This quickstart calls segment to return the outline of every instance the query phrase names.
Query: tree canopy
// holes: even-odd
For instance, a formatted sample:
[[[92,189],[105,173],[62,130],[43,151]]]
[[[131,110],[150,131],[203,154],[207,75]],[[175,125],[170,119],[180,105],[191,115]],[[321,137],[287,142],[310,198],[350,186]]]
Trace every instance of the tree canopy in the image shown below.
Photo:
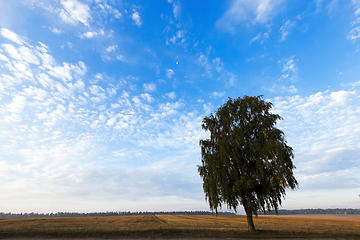
[[[203,180],[203,189],[211,210],[217,211],[224,203],[229,208],[236,211],[240,204],[244,206],[250,231],[255,230],[252,217],[253,214],[257,215],[257,211],[264,211],[273,209],[277,211],[287,188],[295,189],[298,184],[293,174],[294,165],[292,161],[294,157],[292,148],[287,145],[283,132],[275,127],[277,121],[282,119],[279,115],[271,113],[272,103],[264,101],[262,96],[251,97],[246,96],[242,98],[230,99],[219,108],[216,113],[204,118],[202,124],[203,129],[210,132],[210,139],[200,140],[202,165],[197,168]]]

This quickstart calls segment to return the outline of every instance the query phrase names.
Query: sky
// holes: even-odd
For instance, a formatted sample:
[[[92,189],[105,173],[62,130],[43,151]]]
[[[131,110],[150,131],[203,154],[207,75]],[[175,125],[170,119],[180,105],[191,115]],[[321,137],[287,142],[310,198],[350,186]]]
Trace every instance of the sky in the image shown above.
[[[288,145],[294,149],[295,176],[300,185],[296,191],[288,190],[282,208],[289,209],[312,208],[360,208],[360,0],[226,0],[222,1],[162,0],[0,0],[0,212],[89,212],[112,211],[182,211],[209,210],[196,166],[201,164],[199,141],[210,136],[200,128],[202,120],[231,98],[263,95],[265,100],[273,103],[272,112],[284,117],[276,126],[284,132]]]

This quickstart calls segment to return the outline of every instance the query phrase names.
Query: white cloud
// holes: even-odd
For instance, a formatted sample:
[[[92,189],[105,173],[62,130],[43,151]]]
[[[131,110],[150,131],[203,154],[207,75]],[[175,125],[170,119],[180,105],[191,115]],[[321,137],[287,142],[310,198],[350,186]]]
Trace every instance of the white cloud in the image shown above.
[[[104,35],[104,30],[100,30],[97,32],[93,32],[89,31],[84,33],[80,35],[80,38],[88,38],[88,39],[98,36],[100,36]]]
[[[9,59],[4,55],[0,53],[0,60],[2,61],[9,62]]]
[[[0,51],[4,71],[0,78],[0,129],[1,175],[8,178],[0,188],[5,195],[4,206],[23,198],[35,202],[36,196],[40,196],[41,205],[48,206],[42,202],[53,202],[57,208],[68,210],[64,205],[73,201],[79,202],[73,211],[83,211],[85,205],[98,207],[111,202],[103,199],[133,199],[141,207],[135,199],[150,199],[150,195],[159,197],[159,202],[171,194],[176,198],[194,196],[203,201],[201,182],[194,166],[199,163],[198,141],[201,136],[201,116],[204,112],[209,113],[216,108],[210,103],[197,102],[198,112],[188,112],[195,100],[170,102],[177,98],[176,93],[160,90],[155,95],[157,84],[141,82],[130,77],[123,79],[110,79],[105,73],[94,76],[86,70],[86,64],[79,62],[56,62],[47,46],[40,43],[34,48],[25,43],[21,45],[12,42],[8,50]],[[341,181],[346,181],[346,187],[353,186],[357,176],[344,166],[354,166],[359,170],[358,160],[353,156],[359,156],[359,104],[358,83],[353,83],[351,91],[322,92],[307,97],[295,96],[275,99],[275,106],[285,119],[280,123],[290,144],[295,150],[296,161],[301,187],[318,189],[314,184],[318,178],[324,188]],[[210,54],[199,55],[197,63],[210,72],[216,80],[221,78],[234,79],[234,75],[227,72],[221,59]],[[281,60],[279,70],[286,80],[297,73],[296,58]],[[175,70],[164,67],[162,73],[172,79]],[[292,85],[281,89],[295,94],[297,88]],[[218,88],[212,97],[224,96],[225,92]],[[113,51],[113,47],[105,43],[103,50]],[[33,75],[33,81],[22,81],[21,74],[29,79]],[[98,199],[100,204],[85,199]],[[210,78],[208,84],[214,85]],[[47,211],[40,207],[38,211]],[[88,207],[90,212],[95,208]],[[14,204],[14,209],[20,209]]]
[[[359,17],[350,25],[355,26],[349,33],[348,32],[347,39],[351,40],[355,40],[359,38],[360,38],[360,26],[356,26],[360,24],[360,17]],[[360,1],[358,0],[352,0],[353,5],[355,10],[355,16],[359,15],[360,13]]]
[[[250,45],[255,42],[260,42],[262,45],[269,37],[269,33],[271,30],[268,32],[263,33],[259,32],[252,40],[251,38]]]
[[[149,103],[153,102],[154,101],[153,97],[149,94],[147,93],[143,93],[145,94],[141,94],[141,97]]]
[[[348,188],[352,189],[356,189],[358,186],[358,179],[350,175],[349,171],[343,171],[339,170],[341,171],[337,171],[329,173],[320,173],[304,176],[299,177],[298,180],[301,184],[301,189],[311,190],[315,190],[317,191],[326,189],[332,192],[338,189],[343,191]],[[325,152],[324,155],[334,154],[334,150],[330,152]],[[339,157],[337,152],[334,157]],[[341,153],[346,154],[348,151]]]
[[[295,72],[296,70],[295,63],[294,65],[293,57],[291,57],[291,59],[287,62],[284,64],[282,72],[286,73],[289,72]]]
[[[28,96],[32,97],[36,100],[41,102],[44,101],[48,94],[48,92],[42,89],[31,86],[29,87],[24,89],[24,93]]]
[[[297,167],[295,174],[299,177],[300,187],[313,189],[336,188],[332,183],[341,182],[344,189],[354,187],[354,183],[360,181],[358,173],[354,170],[360,168],[358,157],[360,153],[359,137],[360,131],[360,123],[358,120],[360,116],[359,92],[354,90],[350,91],[344,90],[332,92],[326,91],[305,97],[297,96],[282,98],[276,98],[274,102],[274,112],[285,118],[279,124],[279,128],[285,132],[287,140],[290,146],[294,148],[295,154],[294,162]],[[321,176],[325,177],[317,185],[313,185],[315,178]],[[347,175],[351,182],[346,182],[341,181]]]
[[[355,40],[359,38],[360,38],[360,27],[356,27],[352,29],[349,33],[347,37],[347,39],[351,40]]]
[[[37,57],[33,51],[33,50],[30,49],[24,46],[23,46],[19,48],[19,53],[21,56],[22,60],[32,64],[39,65],[40,63],[39,59]]]
[[[173,4],[173,11],[174,17],[175,19],[179,19],[181,11],[180,3],[177,1],[172,2]],[[169,3],[171,3],[170,1]]]
[[[93,85],[89,87],[90,92],[95,95],[99,95],[104,93],[105,91],[103,88],[97,85]]]
[[[227,80],[227,85],[230,86],[234,86],[236,82],[236,75],[235,75],[231,72],[227,72],[229,71],[225,72],[228,74],[226,74]]]
[[[41,45],[39,46],[34,47],[39,51],[39,54],[43,53],[47,53],[48,51],[48,46],[41,42],[37,42]]]
[[[16,95],[18,96],[13,97],[12,102],[11,104],[6,105],[6,109],[11,112],[17,113],[21,113],[25,106],[27,101],[25,97],[20,95]]]
[[[40,64],[40,62],[36,55],[36,54],[40,54],[39,52],[32,50],[34,49],[29,49],[28,47],[22,46],[17,49],[11,44],[5,44],[1,45],[3,46],[5,51],[10,54],[11,57],[17,60],[21,60],[27,63],[38,65]]]
[[[61,30],[56,28],[50,28],[51,31],[56,34],[60,34],[65,33]]]
[[[262,38],[263,34],[262,33],[258,33],[255,37],[251,39],[250,44],[251,44],[256,41],[258,41]]]
[[[2,44],[2,47],[3,45],[5,51],[10,54],[11,57],[15,59],[20,60],[22,59],[21,56],[16,48],[11,44]]]
[[[221,72],[223,69],[224,64],[223,63],[219,57],[214,59],[213,58],[213,63],[215,68],[217,72]]]
[[[214,109],[214,105],[213,107],[212,103],[207,103],[209,104],[203,104],[203,108],[206,113],[206,114],[210,114]]]
[[[111,103],[111,108],[117,108],[121,107],[121,105],[117,103]]]
[[[275,84],[269,89],[268,89],[264,87],[264,88],[262,89],[267,90],[273,93],[290,93],[294,94],[299,91],[298,90],[294,85],[287,86],[276,84]]]
[[[0,77],[1,81],[0,82],[1,82],[3,87],[11,87],[19,83],[20,82],[22,81],[18,81],[20,80],[14,77],[15,76],[10,76],[5,74],[1,74],[1,79]],[[0,94],[4,94],[4,92],[0,92]]]
[[[174,75],[174,71],[172,69],[168,69],[166,74],[168,78],[170,78]]]
[[[69,64],[65,62],[64,61],[63,66],[57,66],[49,68],[49,75],[60,79],[64,81],[65,82],[71,81],[73,78],[75,73],[76,74],[79,76],[83,76],[86,72],[87,68],[85,64],[83,62],[79,61],[77,65],[71,64]]]
[[[1,28],[0,33],[1,37],[2,35],[3,37],[8,39],[15,43],[20,44],[18,45],[23,45],[25,43],[22,39],[22,37],[21,37],[15,33],[11,31],[6,28]]]
[[[111,52],[116,50],[117,46],[116,45],[113,45],[109,46],[105,49],[107,52]]]
[[[353,6],[354,4],[355,11],[355,15],[359,15],[360,13],[360,0],[352,0]]]
[[[354,82],[346,84],[341,84],[343,87],[350,86],[353,88],[358,87],[356,86],[360,86],[360,81],[356,81],[358,82]]]
[[[186,41],[186,34],[185,36],[186,31],[184,30],[178,30],[174,36],[167,41],[167,44],[169,44],[169,41],[174,45],[178,43],[184,44]]]
[[[116,95],[117,93],[117,91],[118,87],[114,86],[111,84],[106,88],[108,89],[106,89],[108,93],[111,97]]]
[[[348,101],[354,100],[351,98],[355,96],[356,92],[354,91],[346,91],[342,90],[337,92],[332,92],[330,95],[332,101],[331,106],[335,106],[338,105],[346,107],[348,105]]]
[[[48,69],[54,66],[55,64],[55,59],[49,54],[45,52],[41,53],[39,52],[37,53],[40,58],[42,62],[41,67],[44,68]]]
[[[282,71],[282,74],[280,78],[282,80],[287,80],[293,82],[295,82],[297,79],[298,74],[297,71],[298,70],[294,61],[294,57],[293,55],[290,59],[286,60],[286,63],[284,63]]]
[[[101,73],[97,73],[96,75],[95,73],[95,78],[99,80],[102,80],[103,79],[103,75]]]
[[[46,69],[51,69],[55,63],[53,57],[48,54],[48,47],[44,44],[40,42],[38,46],[32,46],[23,41],[23,45],[18,46],[10,44],[2,44],[4,51],[12,59],[8,60],[7,56],[1,54],[0,59],[7,62],[6,67],[19,81],[25,80],[25,79],[34,81],[34,73],[40,72]],[[31,65],[36,65],[35,68]],[[4,52],[1,49],[0,52]],[[21,38],[20,36],[17,37]]]
[[[122,55],[118,55],[116,58],[117,60],[124,61],[126,60],[126,57]]]
[[[142,23],[141,18],[139,14],[140,13],[134,10],[134,13],[132,14],[132,18],[135,24],[136,24],[139,28]]]
[[[201,65],[205,68],[206,72],[206,75],[210,77],[212,76],[211,71],[212,67],[210,63],[209,64],[209,59],[205,54],[201,53],[200,52],[199,57],[197,60],[197,63]]]
[[[101,4],[101,2],[98,6],[101,10],[103,12],[112,14],[114,17],[120,20],[122,20],[122,14],[116,9],[107,4]]]
[[[143,86],[145,90],[146,91],[151,92],[156,91],[156,84],[154,83],[147,83],[149,84],[145,83],[144,82]]]
[[[136,96],[132,98],[132,100],[135,104],[140,105],[141,105],[141,101],[139,97]]]
[[[225,92],[213,92],[210,97],[212,98],[216,98],[215,99],[223,97],[225,94]]]
[[[287,37],[291,30],[295,27],[296,23],[297,22],[289,20],[285,22],[284,25],[282,25],[279,31],[281,34],[280,42],[285,41]]]
[[[107,97],[105,91],[103,88],[97,85],[93,85],[89,87],[90,93],[95,96],[92,96],[90,97],[93,102],[95,103],[99,103],[103,101],[108,98]]]
[[[230,32],[235,32],[236,27],[242,23],[249,21],[253,23],[258,23],[263,24],[269,21],[272,17],[276,15],[278,11],[278,6],[285,1],[281,0],[233,0],[230,7],[216,23],[216,26],[219,31]]]
[[[177,97],[175,92],[168,92],[170,93],[166,93],[165,96],[170,98],[171,99],[175,99]]]
[[[76,25],[79,22],[83,23],[85,26],[89,26],[89,20],[91,19],[89,7],[85,4],[83,4],[76,0],[62,0],[60,1],[64,8],[60,11],[59,15],[63,21]]]
[[[217,80],[221,80],[225,82],[227,86],[233,86],[235,82],[236,78],[236,77],[233,73],[226,70],[224,66],[224,64],[219,57],[213,59],[209,58],[210,53],[208,52],[206,56],[205,54],[200,52],[196,61],[196,63],[204,67],[205,71],[205,73],[201,74],[201,76],[211,78],[213,77],[213,75],[217,76]]]
[[[170,115],[174,115],[178,113],[178,111],[176,111],[185,105],[180,101],[173,103],[166,103],[160,104],[159,109],[157,113],[152,113],[151,115],[155,121],[159,121],[159,119],[166,117]]]
[[[106,123],[106,125],[111,126],[112,126],[116,123],[117,119],[117,116],[113,116],[115,117],[112,117],[109,119],[108,120]]]
[[[298,92],[298,91],[297,87],[292,84],[298,81],[298,68],[297,68],[295,56],[292,56],[292,57],[278,61],[278,63],[282,65],[281,74],[281,75],[276,81],[276,83],[272,83],[272,87],[261,87],[265,90],[269,91],[273,93],[291,93],[293,94]]]
[[[290,92],[291,93],[295,93],[299,90],[293,85],[289,86],[289,87],[284,89],[284,86],[283,88],[284,90]]]
[[[25,79],[32,80],[33,78],[33,73],[32,69],[29,65],[28,63],[21,61],[14,61],[12,62],[7,64],[7,68],[19,79]]]
[[[177,102],[173,103],[171,103],[161,104],[159,108],[161,111],[168,112],[172,112],[177,109],[178,109],[183,106],[185,105],[180,101]]]
[[[3,159],[11,159],[5,165],[1,161],[2,171],[13,172],[7,175],[15,179],[11,184],[16,183],[21,194],[13,193],[10,198],[33,196],[31,192],[38,192],[39,195],[51,198],[45,189],[57,188],[49,194],[58,198],[74,195],[67,192],[64,181],[71,181],[73,185],[73,190],[80,194],[77,185],[93,179],[89,175],[94,174],[99,177],[102,171],[109,172],[110,168],[104,164],[98,164],[97,168],[103,170],[91,172],[91,164],[97,161],[113,161],[114,157],[108,160],[101,142],[111,138],[107,130],[111,129],[116,132],[114,141],[119,141],[123,147],[129,142],[139,145],[144,144],[141,148],[149,148],[154,145],[157,149],[171,147],[177,148],[188,143],[192,145],[196,135],[196,124],[191,122],[191,117],[178,121],[182,114],[178,109],[183,106],[181,102],[158,105],[155,112],[148,104],[156,102],[153,96],[145,92],[135,96],[131,96],[131,90],[123,93],[118,102],[111,103],[116,109],[107,109],[103,107],[106,99],[116,96],[116,87],[129,87],[137,79],[130,77],[126,78],[127,84],[115,86],[109,83],[106,75],[99,74],[84,78],[87,71],[86,65],[82,62],[74,63],[65,62],[58,65],[52,56],[47,46],[40,43],[35,48],[28,45],[14,46],[9,52],[3,51],[5,57],[16,54],[14,49],[18,52],[18,58],[3,65],[10,71],[9,76],[2,75],[0,89],[3,89],[7,97],[1,97],[0,122],[0,142],[5,143],[0,146]],[[155,121],[154,128],[146,124],[154,119],[152,113],[159,113],[159,122]],[[24,160],[17,166],[11,163],[14,155]],[[168,163],[163,162],[146,167],[144,174],[152,167],[161,167]],[[143,87],[149,91],[156,91],[156,85],[151,83]],[[33,75],[31,82],[24,82],[19,78],[20,74],[28,78]],[[106,180],[108,184],[118,185],[121,179]],[[101,81],[102,86],[91,83],[93,77]],[[131,171],[127,168],[117,165],[115,170]],[[149,181],[163,188],[172,186],[162,186],[160,181]],[[97,185],[105,195],[114,197],[106,191],[101,186]],[[78,187],[88,195],[91,191]],[[159,194],[166,194],[164,190],[158,190]],[[90,189],[96,185],[92,184],[86,187]],[[100,141],[96,146],[93,141]],[[132,192],[128,197],[135,197]],[[145,161],[133,157],[137,161]],[[180,125],[182,130],[176,130]],[[88,140],[82,141],[82,136]],[[128,150],[133,150],[131,144]],[[89,79],[84,82],[81,78]],[[9,85],[12,89],[5,89]],[[132,164],[126,160],[125,164]],[[137,167],[135,171],[142,171]],[[142,140],[148,138],[148,142]],[[123,190],[127,188],[118,188]],[[153,178],[152,174],[149,179]]]

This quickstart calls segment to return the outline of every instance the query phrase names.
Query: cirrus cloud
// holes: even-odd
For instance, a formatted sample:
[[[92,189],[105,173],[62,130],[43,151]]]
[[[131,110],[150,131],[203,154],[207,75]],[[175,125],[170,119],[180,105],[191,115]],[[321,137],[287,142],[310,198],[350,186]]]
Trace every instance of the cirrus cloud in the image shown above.
[[[359,88],[349,90],[331,91],[320,92],[306,97],[302,97],[298,95],[290,97],[277,97],[273,102],[275,107],[273,111],[279,114],[285,119],[278,124],[284,131],[290,146],[294,147],[295,153],[295,163],[297,167],[296,173],[299,177],[300,187],[315,189],[323,189],[336,188],[331,184],[334,182],[342,182],[342,188],[352,188],[360,183],[356,169],[360,167],[359,163],[360,147],[359,143],[360,129],[360,111],[359,98],[360,100]],[[313,182],[318,176],[323,178],[321,184],[313,186]],[[343,183],[344,176],[348,176],[349,181]],[[325,177],[331,176],[332,181]]]
[[[269,21],[272,17],[276,15],[278,11],[278,7],[285,1],[283,0],[233,0],[230,7],[216,23],[216,26],[219,31],[228,32],[232,32],[232,33],[236,31],[237,26],[245,22],[250,22],[254,24],[263,24]]]
[[[89,26],[89,22],[91,19],[90,12],[90,8],[85,4],[78,2],[80,1],[74,0],[62,0],[60,1],[63,7],[60,11],[59,15],[63,21],[76,25],[79,22],[83,23],[85,26]]]

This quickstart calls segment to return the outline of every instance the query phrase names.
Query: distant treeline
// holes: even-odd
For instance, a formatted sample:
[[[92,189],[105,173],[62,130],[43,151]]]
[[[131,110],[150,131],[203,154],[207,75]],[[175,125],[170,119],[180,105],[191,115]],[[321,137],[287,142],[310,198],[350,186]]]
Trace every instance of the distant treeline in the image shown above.
[[[335,209],[304,209],[290,210],[286,210],[284,209],[278,210],[278,214],[281,215],[296,215],[315,214],[353,214],[360,215],[360,209],[350,209],[339,208]],[[266,212],[267,215],[276,215],[275,211],[270,211],[272,212]],[[260,215],[264,215],[264,213],[262,212],[257,213]]]
[[[163,214],[172,215],[212,215],[212,212],[206,211],[171,211],[147,212],[149,211],[141,212],[115,212],[111,211],[109,212],[94,212],[88,213],[68,212],[46,213],[33,213],[35,212],[27,213],[8,213],[0,212],[0,218],[34,218],[57,217],[89,217],[112,216],[119,216],[142,215],[159,215]],[[294,215],[317,214],[351,214],[360,215],[360,209],[346,209],[339,208],[335,209],[306,209],[288,210],[282,209],[278,211],[279,215]],[[218,215],[235,215],[235,213],[231,212],[218,212]],[[270,212],[266,212],[267,215],[276,215],[275,210]],[[258,215],[264,215],[264,212],[259,212]]]
[[[97,212],[85,213],[69,212],[47,213],[13,213],[9,212],[9,213],[0,212],[0,218],[34,218],[57,217],[89,217],[112,216],[120,216],[141,215],[159,215],[163,214],[172,215],[212,215],[212,212],[206,211],[177,211],[167,212],[163,211],[157,212],[129,212],[131,211],[125,212],[114,212]],[[218,215],[235,215],[235,213],[229,212],[218,212]]]

